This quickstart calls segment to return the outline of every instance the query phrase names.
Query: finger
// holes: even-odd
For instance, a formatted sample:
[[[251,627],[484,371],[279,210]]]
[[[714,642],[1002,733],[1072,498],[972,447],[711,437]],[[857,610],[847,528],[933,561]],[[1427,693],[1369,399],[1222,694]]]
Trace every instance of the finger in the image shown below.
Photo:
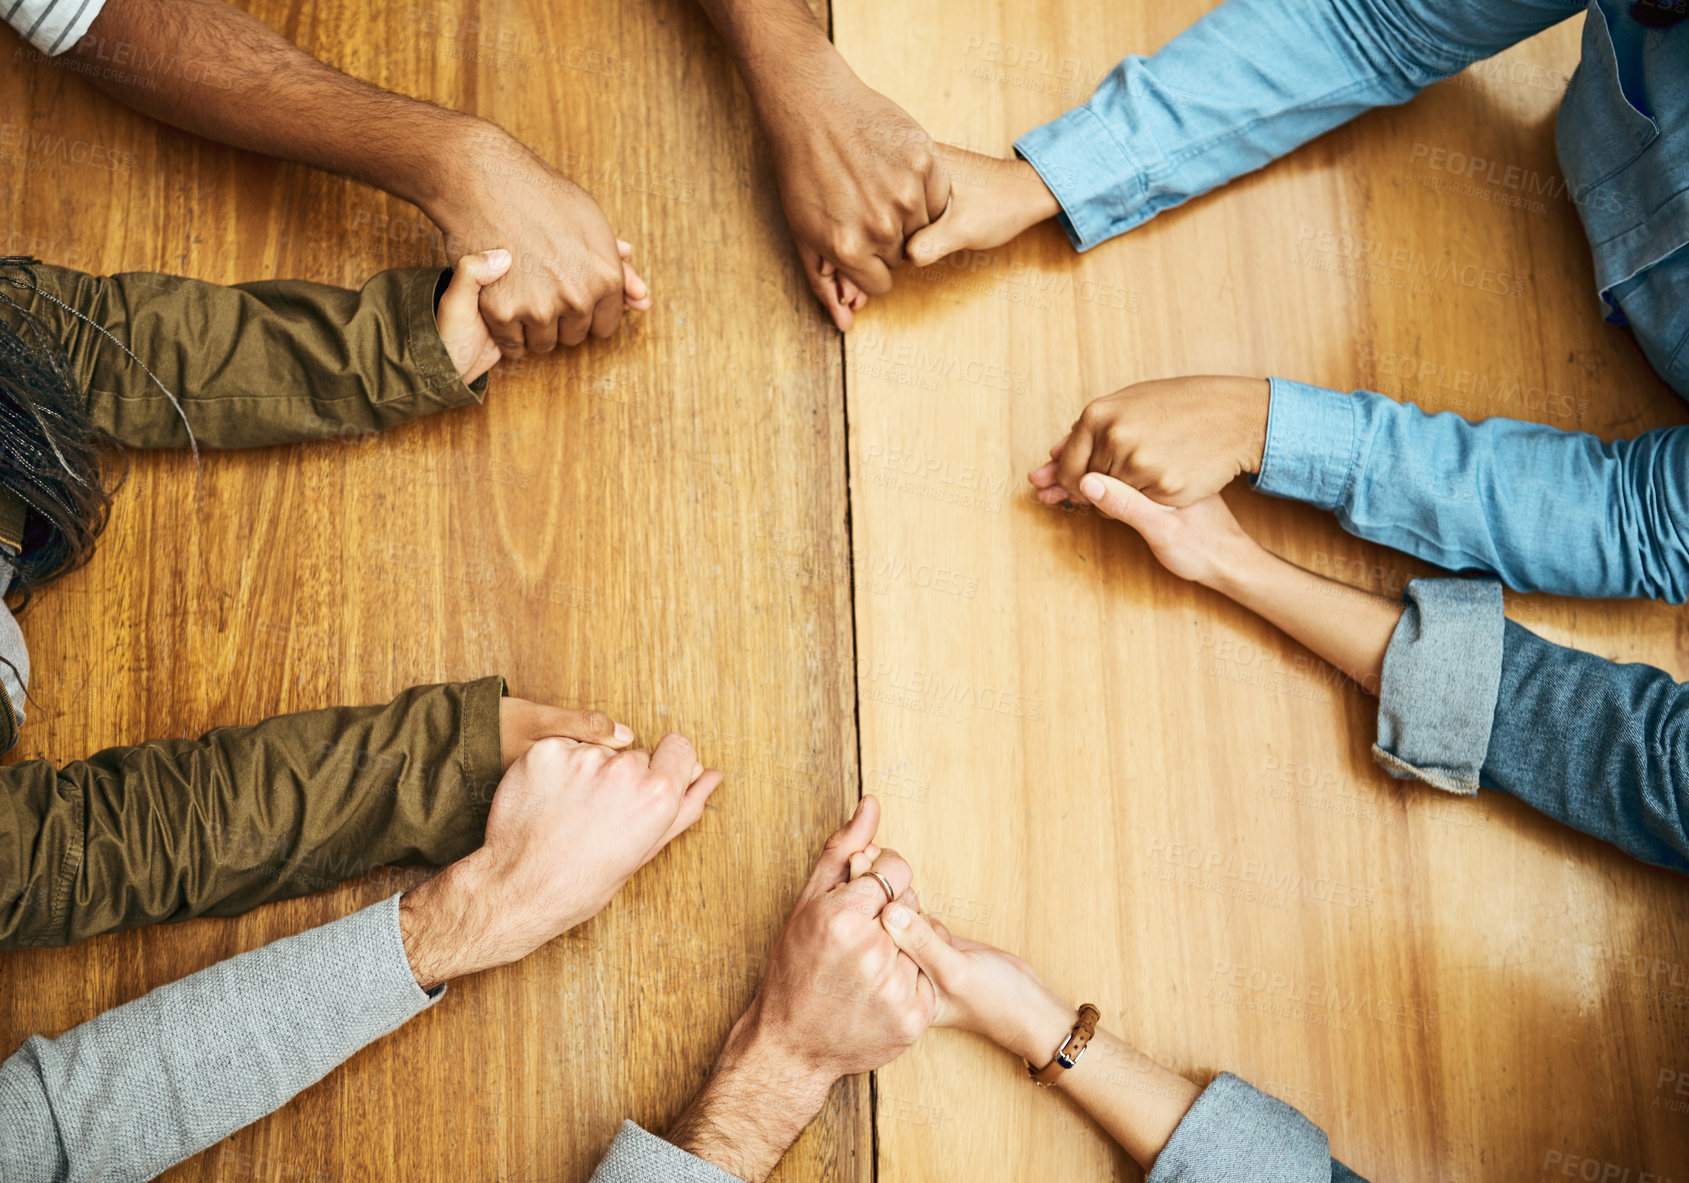
[[[572,348],[581,344],[590,332],[592,327],[593,307],[567,311],[557,322],[558,343],[567,348]]]
[[[461,257],[454,268],[446,289],[437,304],[437,318],[443,337],[449,334],[448,326],[462,324],[480,317],[479,303],[482,289],[508,274],[511,264],[510,251],[500,248]]]
[[[1081,492],[1099,511],[1107,516],[1123,522],[1142,533],[1153,532],[1165,520],[1165,515],[1178,512],[1173,508],[1153,501],[1136,489],[1112,477],[1092,472],[1083,478]]]
[[[529,353],[545,354],[554,351],[558,343],[558,325],[556,321],[545,320],[523,322],[523,332],[525,347]]]
[[[853,311],[859,311],[866,303],[868,298],[866,293],[859,288],[846,276],[840,275],[836,277],[838,295],[842,303]]]
[[[616,753],[616,759],[622,762],[636,765],[642,769],[649,769],[651,760],[651,753],[643,749],[628,749]]]
[[[618,254],[623,261],[630,259],[633,252],[632,244],[624,240],[616,239]]]
[[[891,291],[893,284],[891,266],[884,258],[877,256],[866,256],[857,260],[840,261],[837,265],[840,272],[860,289],[870,295],[885,295]],[[902,256],[900,246],[897,257]]]
[[[652,304],[649,287],[631,265],[623,261],[623,297],[624,305],[628,310],[643,311],[649,310]]]
[[[898,896],[899,900],[918,912],[923,911],[916,888],[912,885]]]
[[[1086,473],[1092,450],[1092,440],[1089,432],[1076,428],[1069,436],[1057,463],[1057,480],[1061,487],[1072,493],[1078,492],[1080,479]]]
[[[601,338],[605,338],[613,334],[620,323],[624,310],[625,292],[615,292],[600,299],[593,311],[591,322],[591,335]]]
[[[900,950],[909,956],[941,991],[962,957],[948,942],[940,939],[927,919],[902,903],[894,903],[886,908],[881,917],[882,926]]]
[[[853,882],[867,873],[872,868],[873,857],[864,851],[851,854],[849,864],[849,880]]]
[[[929,222],[935,222],[941,219],[948,210],[953,201],[952,179],[949,170],[935,153],[926,174],[925,183],[927,210]]]
[[[676,817],[662,841],[663,846],[699,821],[703,815],[708,799],[723,782],[724,778],[720,771],[711,769],[696,778],[686,790]]]
[[[1057,464],[1052,460],[1031,471],[1028,475],[1028,479],[1033,486],[1040,489],[1052,487],[1057,484]]]
[[[1065,448],[1068,437],[1063,436],[1063,439],[1053,446],[1050,450],[1050,455],[1052,459],[1059,460],[1062,453]]]
[[[800,247],[800,257],[813,292],[841,332],[848,332],[854,323],[854,310],[843,301],[831,262],[821,258],[807,247]]]
[[[954,946],[954,939],[949,929],[940,921],[928,916],[927,920],[936,936],[947,944]]]
[[[692,783],[697,777],[698,759],[695,747],[686,736],[671,732],[659,742],[651,757],[650,766],[654,772],[672,779],[677,786],[684,787]]]
[[[871,844],[880,819],[880,808],[876,797],[868,795],[861,798],[850,820],[827,839],[804,893],[805,898],[831,890],[848,881],[849,856],[865,849]]]
[[[1071,496],[1068,491],[1058,484],[1049,487],[1036,490],[1034,496],[1039,503],[1046,505],[1058,505],[1069,500]]]
[[[876,915],[893,899],[899,898],[908,890],[913,878],[912,867],[894,851],[885,850],[868,869],[884,877],[891,885],[891,895],[889,899],[885,887],[874,875],[866,874],[835,889],[834,893],[842,902],[867,915]]]
[[[602,711],[553,707],[546,710],[538,719],[535,738],[555,736],[617,748],[625,748],[634,738],[632,730],[625,724],[614,721]]]
[[[965,246],[966,242],[960,232],[956,204],[952,199],[948,209],[927,226],[910,237],[905,248],[910,261],[919,267],[930,266]]]

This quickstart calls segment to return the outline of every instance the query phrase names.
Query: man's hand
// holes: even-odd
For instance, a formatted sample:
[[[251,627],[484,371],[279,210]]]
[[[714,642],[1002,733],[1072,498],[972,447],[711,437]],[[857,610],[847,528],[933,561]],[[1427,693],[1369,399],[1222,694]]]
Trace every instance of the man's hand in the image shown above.
[[[1242,472],[1259,472],[1265,445],[1270,386],[1266,379],[1203,376],[1141,382],[1088,404],[1068,435],[1051,450],[1052,460],[1028,475],[1044,505],[1085,498],[1079,481],[1088,472],[1102,473],[1129,484],[1164,505],[1187,506],[1216,493]]]
[[[558,707],[513,697],[504,697],[499,700],[502,765],[507,770],[539,740],[556,737],[618,749],[624,748],[633,740],[633,732],[626,724],[614,721],[602,711]]]
[[[867,851],[874,870],[887,877],[899,899],[909,895],[910,867],[893,851],[880,851],[871,844],[880,814],[876,799],[864,797],[850,822],[830,838],[776,945],[756,999],[735,1026],[708,1083],[667,1136],[676,1145],[751,1183],[760,1183],[820,1109],[833,1083],[841,1076],[878,1069],[912,1045],[929,1024],[935,1004],[931,986],[882,930],[878,916],[887,903],[884,887],[870,875],[850,879],[851,860]]]
[[[905,240],[943,212],[950,199],[950,181],[938,162],[931,137],[900,107],[864,84],[825,40],[803,67],[793,62],[789,76],[770,88],[759,107],[772,147],[784,209],[811,287],[841,331],[848,331],[868,295],[883,295],[892,289],[892,270],[903,261]]]
[[[482,847],[402,898],[400,931],[417,981],[426,988],[455,977],[514,962],[600,911],[626,880],[701,816],[707,799],[721,781],[721,773],[703,770],[688,739],[671,733],[652,752],[616,750],[555,737],[537,740],[509,769],[494,795]]]
[[[1061,212],[1058,201],[1035,170],[1026,161],[988,156],[940,144],[936,150],[942,168],[949,174],[951,189],[949,207],[926,227],[911,236],[906,245],[908,258],[917,266],[928,266],[959,250],[988,250],[1007,243],[1032,226]]]
[[[108,0],[87,34],[68,54],[87,65],[87,80],[138,110],[208,138],[350,176],[420,206],[444,230],[449,258],[507,248],[514,264],[482,294],[482,310],[505,356],[514,357],[613,333],[624,309],[649,308],[649,290],[627,262],[632,249],[619,241],[593,198],[493,123],[382,90],[319,62],[279,33],[224,0]],[[215,63],[215,74],[166,68],[180,62]],[[114,52],[135,64],[132,70],[108,69]]]
[[[475,120],[462,129],[440,178],[419,201],[443,231],[451,255],[506,247],[514,260],[507,273],[481,293],[480,304],[490,335],[506,358],[582,344],[588,335],[607,337],[615,331],[625,309],[644,310],[652,306],[648,287],[628,262],[633,248],[617,238],[602,210],[588,193],[496,126]]]

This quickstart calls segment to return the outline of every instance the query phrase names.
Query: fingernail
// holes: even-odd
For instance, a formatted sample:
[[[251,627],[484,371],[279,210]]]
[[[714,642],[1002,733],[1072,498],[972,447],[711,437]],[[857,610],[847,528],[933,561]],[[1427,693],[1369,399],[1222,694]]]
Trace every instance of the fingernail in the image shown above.
[[[691,777],[691,781],[696,781],[702,774],[704,770],[704,766],[700,762],[695,762]]]
[[[614,729],[613,737],[616,743],[623,744],[631,742],[634,737],[631,729],[626,725],[621,723],[617,723]]]
[[[909,925],[911,917],[910,909],[898,904],[893,904],[887,908],[884,914],[887,923],[890,927],[901,930]]]
[[[511,256],[508,250],[501,248],[488,251],[486,257],[489,265],[496,268],[507,265],[510,261]]]
[[[1088,498],[1093,501],[1101,500],[1105,494],[1104,484],[1100,477],[1095,474],[1087,474],[1080,482],[1081,492]]]

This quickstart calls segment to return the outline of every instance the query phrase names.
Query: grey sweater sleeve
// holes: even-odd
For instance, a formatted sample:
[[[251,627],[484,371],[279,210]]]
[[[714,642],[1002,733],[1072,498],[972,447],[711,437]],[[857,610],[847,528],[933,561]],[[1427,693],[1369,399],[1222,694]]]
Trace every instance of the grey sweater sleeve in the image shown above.
[[[1232,1074],[1221,1074],[1200,1094],[1162,1150],[1145,1183],[1365,1183],[1343,1165],[1330,1158],[1326,1134],[1293,1107],[1256,1089]]]
[[[652,1134],[630,1121],[624,1121],[616,1139],[592,1176],[590,1183],[743,1183],[738,1178]]]
[[[216,964],[84,1023],[54,1041],[35,1035],[0,1065],[0,1177],[8,1183],[123,1183],[151,1178],[278,1108],[369,1043],[400,1026],[434,1001],[416,985],[399,936],[397,895],[348,917]]]

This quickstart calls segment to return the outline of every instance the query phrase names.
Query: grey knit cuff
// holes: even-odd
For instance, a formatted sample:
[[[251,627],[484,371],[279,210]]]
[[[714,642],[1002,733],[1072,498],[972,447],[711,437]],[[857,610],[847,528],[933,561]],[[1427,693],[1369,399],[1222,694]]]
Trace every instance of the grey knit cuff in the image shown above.
[[[1233,1074],[1220,1074],[1197,1098],[1159,1155],[1145,1183],[1331,1183],[1331,1164],[1326,1134],[1293,1107],[1257,1090]]]
[[[738,1178],[652,1134],[630,1121],[624,1121],[612,1146],[593,1174],[590,1183],[743,1183]]]
[[[1500,691],[1505,617],[1500,583],[1483,579],[1421,579],[1410,582],[1406,590],[1407,607],[1393,635],[1384,660],[1374,758],[1393,778],[1419,780],[1456,795],[1476,795]]]

